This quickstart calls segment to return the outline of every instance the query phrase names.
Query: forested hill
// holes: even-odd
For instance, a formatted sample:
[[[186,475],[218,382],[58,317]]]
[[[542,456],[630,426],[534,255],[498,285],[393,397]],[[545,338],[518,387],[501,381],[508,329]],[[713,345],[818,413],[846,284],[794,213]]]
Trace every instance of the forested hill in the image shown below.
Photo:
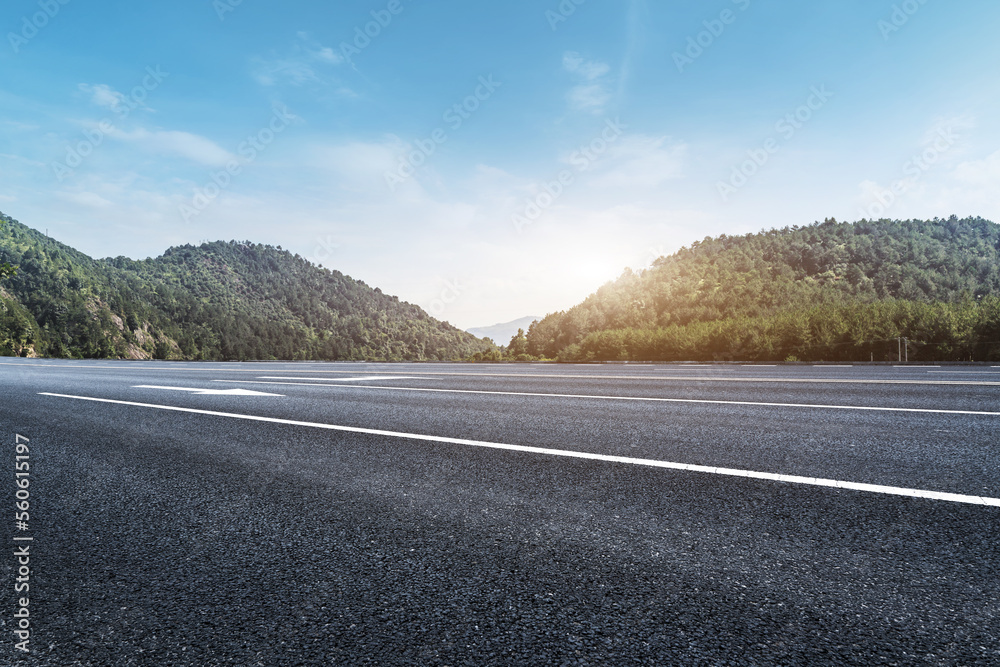
[[[533,325],[527,335],[527,354],[567,360],[631,359],[636,360],[893,360],[898,352],[897,336],[910,338],[910,359],[963,360],[1000,360],[1000,226],[981,218],[957,219],[864,221],[852,224],[833,221],[733,237],[708,238],[658,260],[647,271],[626,273],[572,309],[550,315]]]
[[[421,309],[335,271],[327,271],[279,248],[249,243],[221,242],[172,248],[159,258],[137,261],[126,258],[95,260],[3,215],[0,230],[0,265],[8,263],[19,267],[16,273],[0,280],[0,354],[33,354],[62,357],[245,360],[267,359],[380,360],[446,360],[466,358],[493,346],[431,317]]]

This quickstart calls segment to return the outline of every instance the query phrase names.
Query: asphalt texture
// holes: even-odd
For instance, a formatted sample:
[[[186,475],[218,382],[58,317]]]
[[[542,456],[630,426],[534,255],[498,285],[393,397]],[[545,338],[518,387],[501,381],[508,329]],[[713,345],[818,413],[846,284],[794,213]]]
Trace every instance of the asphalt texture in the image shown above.
[[[0,467],[4,501],[0,665],[999,665],[1000,654],[1000,506],[919,498],[409,438],[416,434],[995,498],[1000,495],[1000,368],[985,366],[906,367],[369,364],[101,362],[0,359]],[[30,654],[17,649],[16,548],[30,543]],[[30,438],[30,527],[15,526],[15,438]],[[162,387],[224,391],[239,389],[280,396],[201,394]],[[308,423],[390,431],[396,435],[326,430]],[[307,425],[254,421],[204,412],[293,420]],[[174,406],[203,412],[171,411],[149,406]]]

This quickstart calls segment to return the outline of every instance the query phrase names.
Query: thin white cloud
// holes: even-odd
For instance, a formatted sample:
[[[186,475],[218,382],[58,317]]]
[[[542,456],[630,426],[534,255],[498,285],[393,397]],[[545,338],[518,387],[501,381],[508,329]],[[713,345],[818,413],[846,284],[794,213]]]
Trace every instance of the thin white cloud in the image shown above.
[[[968,212],[967,206],[988,201],[990,210],[996,210],[995,185],[1000,174],[1000,153],[971,161],[966,158],[976,144],[972,139],[976,126],[976,120],[967,114],[937,119],[923,134],[920,148],[913,151],[900,166],[891,181],[883,182],[867,179],[859,183],[858,215],[862,217],[906,217],[927,218],[961,211]]]
[[[273,86],[283,82],[298,86],[319,80],[315,72],[309,63],[291,58],[276,58],[268,60],[255,59],[255,71],[254,75],[257,82],[264,86]]]
[[[0,125],[9,126],[18,130],[29,131],[37,130],[41,127],[37,124],[32,124],[9,120],[0,121]]]
[[[152,131],[142,128],[130,131],[115,129],[108,133],[111,138],[136,145],[143,150],[153,153],[175,155],[208,166],[219,166],[235,159],[235,156],[208,138],[182,131]]]
[[[273,86],[283,83],[300,86],[310,83],[323,83],[323,75],[316,69],[320,66],[338,66],[344,62],[343,57],[332,48],[324,46],[313,39],[306,32],[299,32],[291,48],[286,54],[278,55],[273,53],[270,57],[258,57],[253,59],[255,80],[263,86]]]
[[[955,178],[960,182],[970,186],[981,187],[986,187],[996,190],[1000,180],[1000,151],[996,151],[984,159],[964,162],[958,165],[955,170]]]
[[[633,63],[642,49],[645,41],[645,28],[650,22],[648,5],[646,0],[631,0],[627,14],[627,21],[628,29],[625,52],[623,56],[619,70],[617,95],[619,99],[623,99],[626,87],[631,77],[633,67]]]
[[[56,194],[62,200],[69,203],[87,208],[108,209],[114,206],[112,202],[98,194],[94,192],[86,191],[64,191]]]
[[[611,93],[603,86],[599,84],[587,84],[585,85],[575,86],[569,93],[568,97],[573,107],[579,110],[596,111],[604,110],[603,109],[611,99]]]
[[[357,141],[341,144],[322,145],[312,148],[310,163],[321,173],[327,174],[333,187],[339,191],[347,191],[363,195],[369,198],[382,199],[390,193],[385,175],[395,171],[407,147],[406,143],[394,136],[387,136],[382,141],[374,142]],[[417,178],[409,178],[400,187],[409,192],[419,188]]]
[[[591,175],[587,180],[588,187],[600,188],[627,189],[632,192],[638,190],[655,188],[663,183],[683,176],[687,150],[686,144],[672,141],[667,137],[658,137],[642,135],[625,135],[609,146],[607,153],[594,162],[587,170]],[[565,161],[570,162],[572,158],[568,156]]]
[[[122,93],[105,84],[90,84],[82,83],[78,85],[78,89],[89,97],[91,103],[96,106],[117,112],[123,108],[123,105],[133,108],[139,106],[148,110],[150,108],[139,100],[130,100]]]
[[[576,74],[587,80],[595,80],[607,74],[610,70],[610,66],[605,63],[597,61],[589,61],[585,59],[577,52],[565,52],[563,59],[563,65],[566,70],[571,73]]]
[[[0,153],[0,159],[16,162],[35,167],[47,167],[44,163],[26,158],[18,155]]]
[[[610,70],[610,66],[604,62],[585,59],[581,54],[570,50],[564,54],[562,63],[564,69],[580,82],[571,88],[567,97],[572,107],[577,110],[598,113],[602,112],[613,96],[606,78]]]

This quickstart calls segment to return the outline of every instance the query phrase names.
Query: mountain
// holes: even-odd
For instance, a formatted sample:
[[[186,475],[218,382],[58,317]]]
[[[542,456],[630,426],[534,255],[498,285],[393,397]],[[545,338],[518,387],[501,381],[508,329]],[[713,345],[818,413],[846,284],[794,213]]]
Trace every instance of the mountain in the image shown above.
[[[497,324],[490,326],[467,329],[466,331],[478,338],[489,338],[501,345],[506,345],[513,337],[517,335],[519,329],[527,331],[532,323],[542,318],[538,316],[528,316],[509,322]]]
[[[658,260],[648,270],[626,273],[569,310],[548,315],[529,330],[527,351],[532,356],[576,360],[896,360],[900,336],[910,339],[910,360],[1000,360],[1000,226],[980,218],[957,219],[842,222],[831,221],[739,236],[708,238]]]
[[[492,349],[492,345],[431,317],[421,309],[335,271],[325,270],[278,247],[235,241],[171,248],[158,258],[136,261],[124,257],[96,260],[0,214],[0,262],[18,266],[17,273],[0,281],[0,354],[40,355],[82,358],[135,358],[237,360],[280,359],[361,360],[460,360]]]

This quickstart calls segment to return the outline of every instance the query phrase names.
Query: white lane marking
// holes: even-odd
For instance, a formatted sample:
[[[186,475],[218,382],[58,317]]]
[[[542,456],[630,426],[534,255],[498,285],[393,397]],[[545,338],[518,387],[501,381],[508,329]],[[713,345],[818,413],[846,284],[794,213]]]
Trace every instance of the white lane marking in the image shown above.
[[[314,381],[333,382],[356,382],[382,380],[386,381],[405,380],[415,380],[421,378],[402,376],[370,376],[366,377],[332,378],[306,378]],[[287,380],[298,380],[304,378],[290,377],[266,376],[261,376],[256,379]]]
[[[914,365],[894,365],[893,368],[912,368],[916,369],[935,368],[940,368],[940,366],[932,365],[920,365],[922,366]]]
[[[582,459],[692,472],[781,482],[795,484],[824,487],[970,504],[1000,507],[1000,499],[995,498],[957,494],[789,475],[652,460],[592,453],[454,438],[284,419],[144,403],[42,392],[45,396],[122,405],[280,424],[395,438],[469,446],[550,456]]]
[[[242,389],[220,390],[178,387],[170,386],[137,385],[132,388],[150,389],[187,392],[197,395],[217,395],[250,396],[283,397],[284,395],[278,394],[266,393]]]
[[[409,375],[419,376],[488,377],[505,377],[527,379],[569,379],[638,380],[649,381],[653,380],[676,381],[764,383],[860,384],[897,385],[953,386],[1000,386],[1000,381],[878,379],[838,378],[723,377],[719,376],[653,376],[513,373],[425,372],[410,372]],[[246,373],[266,372],[259,368],[177,367],[165,365],[154,370],[171,371]],[[295,371],[300,374],[357,374],[358,371],[336,370],[306,370]],[[64,365],[48,364],[53,367],[78,370],[91,370],[98,367],[78,365]],[[123,366],[99,367],[117,370],[144,370],[136,367]],[[35,368],[47,365],[36,364],[0,362],[1,364],[25,366]],[[244,364],[263,366],[259,364]]]
[[[987,371],[973,370],[963,371],[943,370],[938,371],[927,371],[930,373],[953,374],[967,374],[990,375],[995,375],[1000,374],[1000,371]]]
[[[529,379],[571,379],[641,380],[645,381],[658,380],[679,381],[761,383],[803,383],[826,384],[886,384],[940,386],[1000,386],[1000,382],[960,380],[914,380],[892,379],[870,380],[843,378],[783,378],[749,377],[740,378],[711,376],[626,376],[560,374],[478,373],[443,372],[414,372],[410,375],[425,377],[439,376],[484,378],[497,377]],[[348,371],[297,371],[300,375],[308,373],[351,373]],[[311,377],[302,379],[316,380],[329,379]]]
[[[399,391],[514,396],[605,400],[723,405],[825,409],[875,411],[918,413],[987,416],[1000,416],[1000,412],[948,410],[934,409],[813,404],[779,403],[670,398],[564,394],[500,391],[398,387],[363,385],[339,385],[317,384],[311,377],[309,382],[270,382],[227,380],[212,380],[220,383],[284,385]]]
[[[811,366],[814,368],[853,368],[853,365],[842,365],[820,364]]]

